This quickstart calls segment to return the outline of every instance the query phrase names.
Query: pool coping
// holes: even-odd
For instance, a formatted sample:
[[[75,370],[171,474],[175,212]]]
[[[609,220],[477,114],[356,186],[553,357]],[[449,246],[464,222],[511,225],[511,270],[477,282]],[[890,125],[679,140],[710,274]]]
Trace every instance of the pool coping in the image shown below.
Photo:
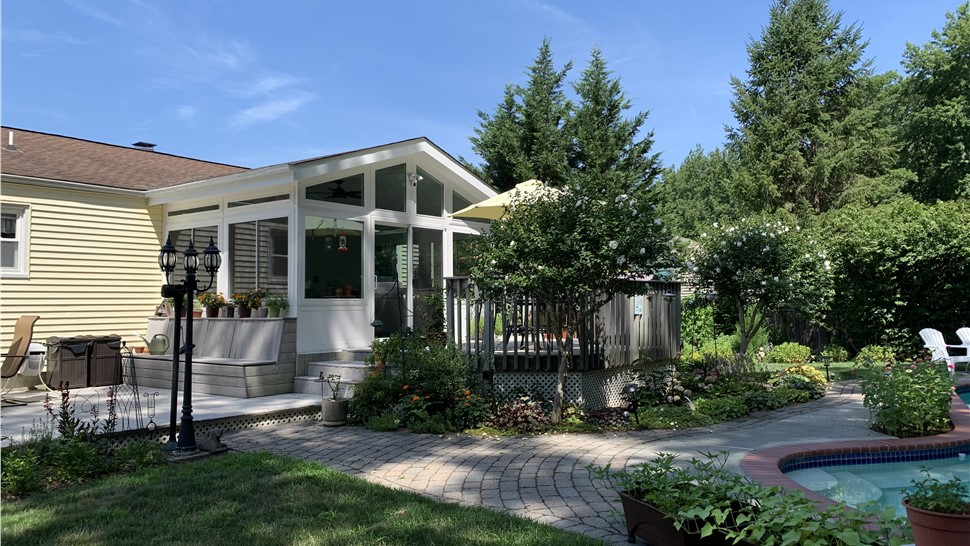
[[[955,393],[951,402],[950,417],[955,427],[950,431],[939,435],[910,438],[890,438],[874,440],[851,440],[834,442],[830,441],[790,444],[757,449],[743,457],[739,464],[742,473],[753,480],[768,486],[775,486],[802,491],[809,498],[822,505],[836,504],[836,501],[808,489],[788,477],[781,471],[781,467],[789,461],[806,457],[865,453],[947,448],[970,443],[970,408]],[[958,388],[970,385],[970,381],[960,381]]]

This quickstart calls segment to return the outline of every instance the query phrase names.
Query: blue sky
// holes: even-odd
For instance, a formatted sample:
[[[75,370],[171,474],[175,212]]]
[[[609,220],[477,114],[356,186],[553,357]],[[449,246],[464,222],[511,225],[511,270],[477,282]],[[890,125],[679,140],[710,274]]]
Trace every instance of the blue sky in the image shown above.
[[[730,75],[743,76],[748,64],[745,46],[766,25],[770,1],[548,0],[415,0],[409,1],[347,0],[4,0],[2,6],[2,88],[0,118],[5,125],[123,145],[142,140],[158,144],[157,151],[251,167],[263,166],[425,136],[453,155],[477,160],[468,141],[478,123],[477,110],[493,113],[508,83],[522,83],[544,36],[550,38],[556,66],[572,61],[571,81],[579,77],[593,47],[599,47],[637,110],[650,110],[647,127],[654,130],[655,146],[666,165],[678,164],[697,143],[710,150],[724,142],[724,125],[735,123],[730,108]],[[906,41],[923,45],[961,2],[957,0],[831,0],[832,10],[844,12],[844,21],[860,23],[876,71],[899,70]]]

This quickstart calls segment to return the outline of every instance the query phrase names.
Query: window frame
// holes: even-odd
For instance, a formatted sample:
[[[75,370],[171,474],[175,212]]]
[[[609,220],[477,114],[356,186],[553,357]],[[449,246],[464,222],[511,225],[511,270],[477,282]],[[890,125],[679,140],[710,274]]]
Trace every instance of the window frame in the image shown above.
[[[25,205],[5,203],[0,206],[0,213],[15,215],[15,237],[11,239],[2,239],[1,243],[13,243],[17,244],[16,264],[10,268],[0,267],[0,277],[5,278],[29,278],[29,252],[30,244],[29,240],[30,212],[30,207]]]

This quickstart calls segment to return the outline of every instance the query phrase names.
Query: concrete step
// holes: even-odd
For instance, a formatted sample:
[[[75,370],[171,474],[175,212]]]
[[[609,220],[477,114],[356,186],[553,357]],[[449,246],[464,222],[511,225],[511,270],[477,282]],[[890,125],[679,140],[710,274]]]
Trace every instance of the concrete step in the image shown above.
[[[294,392],[310,394],[319,394],[324,393],[329,397],[330,389],[325,383],[320,381],[320,377],[325,377],[329,375],[339,375],[341,384],[338,397],[352,397],[351,385],[363,381],[366,377],[371,368],[363,361],[355,360],[333,360],[325,361],[311,362],[307,364],[307,375],[294,378]]]

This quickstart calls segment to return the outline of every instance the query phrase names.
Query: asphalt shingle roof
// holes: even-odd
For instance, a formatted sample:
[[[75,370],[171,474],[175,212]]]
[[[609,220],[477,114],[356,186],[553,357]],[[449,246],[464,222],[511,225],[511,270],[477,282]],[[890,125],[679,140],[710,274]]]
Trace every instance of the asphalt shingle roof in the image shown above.
[[[246,171],[247,168],[187,158],[168,154],[15,128],[3,127],[0,143],[0,172],[5,174],[81,183],[104,187],[138,190],[156,189]],[[9,131],[14,131],[14,151],[7,149]]]

